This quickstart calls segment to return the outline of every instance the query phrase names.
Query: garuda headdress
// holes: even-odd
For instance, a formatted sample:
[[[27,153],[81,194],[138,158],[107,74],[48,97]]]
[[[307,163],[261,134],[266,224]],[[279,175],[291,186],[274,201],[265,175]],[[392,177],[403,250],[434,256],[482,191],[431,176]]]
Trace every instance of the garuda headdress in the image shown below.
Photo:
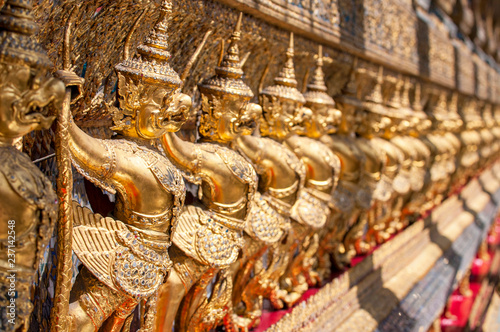
[[[159,85],[166,85],[175,88],[181,87],[182,82],[178,74],[171,67],[168,62],[171,55],[168,49],[168,18],[172,11],[172,5],[170,1],[163,1],[160,10],[160,14],[156,24],[143,43],[137,47],[137,51],[138,55],[131,59],[125,59],[115,67],[116,71],[121,74],[134,80],[134,82]]]
[[[390,109],[384,105],[384,100],[382,91],[383,77],[383,67],[379,67],[378,74],[372,73],[367,74],[373,79],[373,85],[365,97],[365,101],[363,103],[364,109],[370,112],[384,116],[388,116],[391,117],[395,115],[392,109]]]
[[[335,103],[332,97],[331,97],[326,93],[327,89],[324,80],[324,74],[322,68],[323,64],[322,47],[323,46],[319,45],[318,54],[316,62],[316,67],[313,76],[312,80],[307,86],[307,91],[303,95],[307,103],[316,104],[321,104],[331,106],[335,106]]]
[[[423,120],[427,119],[427,113],[423,112],[421,107],[418,107],[420,100],[416,101],[412,104],[410,100],[410,90],[412,85],[409,77],[404,78],[403,91],[401,95],[400,103],[400,107],[396,111],[399,116],[399,118],[403,118],[407,119],[411,117],[419,118],[419,120]],[[416,82],[415,87],[415,99],[420,99],[420,84]]]
[[[252,98],[254,95],[251,89],[246,85],[242,79],[243,74],[242,65],[240,61],[239,54],[238,42],[241,38],[241,30],[242,14],[240,13],[237,23],[231,37],[230,44],[227,51],[215,70],[216,74],[208,79],[199,84],[199,88],[202,93],[213,94],[232,94]]]
[[[0,61],[12,63],[22,64],[36,68],[50,68],[52,64],[43,48],[33,37],[38,28],[32,16],[32,0],[7,0],[0,11]]]
[[[132,126],[132,118],[135,117],[135,112],[140,101],[144,94],[143,88],[150,86],[156,86],[169,87],[175,90],[181,87],[183,83],[176,71],[174,71],[167,61],[172,57],[168,49],[168,20],[172,6],[170,1],[164,0],[161,5],[159,17],[154,27],[150,32],[143,43],[137,47],[137,55],[132,58],[128,58],[128,45],[125,45],[124,56],[124,60],[115,67],[118,77],[118,92],[120,100],[120,109],[114,107],[111,111],[115,125],[112,129],[120,131]],[[132,28],[127,38],[129,38],[134,29]],[[131,80],[133,84],[127,84],[127,80]]]
[[[294,61],[293,63],[294,51],[294,45],[293,32],[290,35],[289,49],[288,47],[286,54],[287,60],[276,78],[274,78],[274,85],[265,88],[261,93],[261,95],[276,97],[279,99],[285,99],[305,104],[306,100],[296,87],[297,87],[297,82],[295,78]]]

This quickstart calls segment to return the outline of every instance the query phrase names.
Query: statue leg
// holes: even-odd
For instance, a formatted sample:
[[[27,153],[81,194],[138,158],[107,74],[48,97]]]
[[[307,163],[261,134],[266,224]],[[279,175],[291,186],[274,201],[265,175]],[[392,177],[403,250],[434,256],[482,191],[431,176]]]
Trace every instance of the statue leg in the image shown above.
[[[376,246],[377,240],[377,235],[380,229],[380,220],[384,218],[384,212],[383,214],[384,207],[381,205],[386,204],[377,200],[374,205],[368,212],[368,217],[367,221],[368,229],[366,230],[364,242],[371,248]],[[361,241],[356,244],[361,249],[363,245],[363,242]],[[356,250],[358,254],[364,254],[366,253],[361,251],[357,248]]]
[[[303,265],[307,257],[307,253],[309,245],[313,236],[314,232],[310,227],[299,224],[294,225],[294,243],[293,250],[289,251],[290,255],[289,262],[284,274],[280,280],[280,285],[282,289],[288,293],[282,300],[290,307],[299,300],[301,296],[308,288],[306,277],[304,272]]]
[[[80,302],[74,302],[69,305],[69,313],[72,318],[72,331],[88,332],[92,332],[97,331],[97,329],[85,310],[81,307]]]
[[[217,323],[225,316],[225,312],[231,301],[230,295],[232,288],[232,280],[226,279],[225,270],[224,272],[211,268],[206,271],[192,288],[184,299],[180,312],[178,321],[179,325],[178,331],[185,332],[197,332],[208,331],[214,328]],[[208,294],[207,289],[211,287],[210,295]],[[230,290],[227,293],[227,285],[229,285]]]
[[[391,213],[391,220],[389,224],[389,228],[388,233],[392,235],[393,234],[404,229],[407,225],[406,226],[403,210],[404,204],[405,206],[405,201],[404,197],[400,196],[398,196],[395,201],[392,208]],[[393,231],[392,233],[390,232]]]
[[[356,218],[358,212],[357,208],[349,214],[345,213],[340,213],[336,219],[336,224],[331,233],[325,238],[324,243],[320,244],[320,250],[325,250],[325,256],[324,254],[325,263],[320,263],[325,265],[326,268],[324,273],[325,277],[331,273],[329,262],[331,256],[335,269],[344,270],[350,263],[347,259],[346,249],[344,245],[343,241],[348,231],[354,222],[353,222]]]
[[[244,247],[245,249],[241,258],[230,266],[228,273],[233,279],[233,303],[236,307],[241,300],[241,295],[249,280],[255,264],[266,251],[267,247],[264,243],[256,240],[245,234],[244,238],[245,242]]]
[[[345,234],[345,230],[347,227],[347,221],[342,213],[332,213],[325,228],[320,231],[319,236],[319,241],[317,255],[317,270],[319,279],[321,284],[327,279],[328,279],[331,273],[331,266],[330,255],[333,255],[334,250]]]
[[[309,240],[309,245],[308,245],[304,259],[302,263],[302,268],[308,285],[311,287],[318,285],[321,281],[319,274],[317,270],[318,266],[318,262],[317,255],[319,247],[319,236],[317,233],[313,233]]]
[[[372,211],[366,211],[359,214],[357,220],[347,233],[344,239],[344,246],[346,254],[347,255],[346,260],[350,262],[352,258],[358,254],[363,254],[368,251],[369,247],[364,238],[365,233],[365,229],[368,225],[368,214]]]
[[[84,267],[78,277],[72,291],[69,308],[69,314],[72,319],[72,330],[80,332],[93,332],[99,330],[109,332],[120,331],[124,321],[133,311],[138,304],[137,300],[110,288],[101,282]],[[116,319],[112,319],[103,326],[104,322],[116,312]]]
[[[127,301],[115,310],[111,316],[104,322],[100,330],[110,332],[122,332],[126,321],[133,317],[133,312],[138,303],[134,303]]]
[[[261,292],[258,283],[261,273],[265,272],[262,266],[262,257],[267,249],[267,245],[246,235],[245,236],[245,251],[242,258],[229,267],[228,274],[233,280],[232,309],[228,314],[224,321],[227,328],[234,331],[247,330],[254,324],[254,320],[260,318],[261,310],[254,311],[254,304],[261,296]]]
[[[156,331],[161,332],[171,332],[174,324],[176,314],[182,300],[186,294],[186,289],[182,280],[176,270],[172,269],[167,281],[160,288],[156,325]]]
[[[373,230],[374,230],[372,239],[369,242],[371,248],[375,247],[377,244],[381,244],[386,242],[390,237],[390,233],[386,230],[388,230],[388,226],[391,219],[392,211],[392,206],[394,203],[394,198],[392,198],[386,202],[379,202],[379,212],[375,215],[373,223],[374,223]]]
[[[183,254],[178,248],[172,246],[172,251],[171,256],[175,262],[165,283],[159,288],[158,303],[157,302],[156,332],[171,332],[180,306],[182,301],[191,288],[210,267],[199,263]]]

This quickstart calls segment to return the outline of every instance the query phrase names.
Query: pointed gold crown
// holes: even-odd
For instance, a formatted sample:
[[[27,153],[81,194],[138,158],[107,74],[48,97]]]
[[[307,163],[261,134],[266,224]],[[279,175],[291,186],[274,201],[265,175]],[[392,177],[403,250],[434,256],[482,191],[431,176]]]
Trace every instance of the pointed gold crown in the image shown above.
[[[402,107],[406,107],[411,108],[410,95],[410,87],[411,89],[410,78],[408,77],[406,77],[404,81],[403,90],[403,91],[401,95],[401,100],[400,102]]]
[[[423,111],[422,98],[422,87],[420,82],[417,82],[414,84],[415,88],[414,93],[414,97],[412,105],[413,110],[417,111],[418,112],[425,112]]]
[[[216,75],[215,75],[199,84],[200,91],[208,93],[223,93],[237,95],[252,98],[254,95],[251,89],[242,81],[243,72],[239,56],[238,42],[241,38],[241,31],[242,13],[240,13],[237,23],[231,37],[230,44],[227,51],[219,65],[215,69]]]
[[[383,68],[381,65],[379,68],[378,74],[373,77],[375,83],[373,87],[365,97],[365,100],[371,102],[378,104],[382,104],[383,102],[382,88],[383,80]]]
[[[294,63],[293,64],[294,50],[294,43],[293,32],[290,35],[289,49],[288,47],[286,54],[287,60],[278,75],[274,80],[275,85],[270,86],[265,88],[260,94],[265,95],[276,97],[280,99],[286,99],[298,102],[304,104],[305,100],[304,96],[297,90],[297,82],[295,78]]]
[[[467,126],[471,129],[476,129],[481,128],[484,124],[483,120],[480,114],[479,115],[479,111],[482,107],[483,103],[484,102],[480,100],[475,98],[472,98],[465,109],[464,115],[464,119],[466,123]]]
[[[401,91],[404,85],[404,81],[400,77],[394,78],[391,77],[389,78],[394,81],[391,82],[394,86],[391,92],[387,101],[387,105],[393,108],[398,109],[401,107],[402,103]]]
[[[322,45],[319,45],[317,58],[316,62],[316,66],[311,83],[310,82],[307,86],[308,91],[304,93],[306,103],[327,105],[332,107],[335,106],[334,100],[326,93],[327,89],[326,85],[324,81],[324,74],[322,69],[323,63],[322,49]]]
[[[411,107],[410,98],[409,96],[410,92],[410,81],[409,77],[406,77],[403,84],[403,90],[400,96],[400,103],[399,114],[400,112],[402,116],[409,116],[416,115],[414,111]]]
[[[458,112],[458,93],[454,92],[453,93],[447,107],[448,111],[448,120],[453,121],[456,123],[460,123],[460,127],[463,122]]]
[[[34,20],[31,12],[32,8],[32,0],[7,0],[0,12],[0,61],[23,64],[37,68],[50,68],[52,64],[43,48],[33,37],[37,30],[37,25]]]
[[[443,121],[447,119],[447,117],[448,119],[446,107],[447,109],[447,97],[446,92],[444,89],[438,93],[438,97],[435,104],[433,105],[432,112],[432,116],[439,121]]]
[[[482,116],[483,120],[487,127],[487,128],[491,128],[494,126],[495,122],[493,115],[493,105],[489,103],[486,103],[483,108]]]
[[[355,57],[353,61],[352,68],[349,75],[349,80],[345,86],[342,90],[342,94],[335,99],[339,102],[345,105],[350,105],[356,107],[362,107],[362,103],[359,97],[361,93],[361,89],[360,89],[358,77],[359,77],[358,59]]]
[[[448,100],[448,92],[444,89],[439,92],[439,95],[434,107],[432,110],[432,114],[435,119],[439,121],[454,121],[460,119],[460,117],[458,114],[458,95],[456,92],[452,92],[451,96]]]
[[[364,99],[363,105],[366,111],[384,116],[397,117],[397,115],[392,108],[386,107],[384,104],[384,97],[382,92],[383,76],[383,68],[381,65],[376,75],[373,71],[367,71],[366,73],[371,81],[374,82],[373,86],[365,96]]]
[[[453,92],[450,100],[447,105],[447,109],[448,113],[454,116],[457,114],[458,114],[458,94],[455,92]]]
[[[427,114],[422,111],[421,107],[416,109],[414,107],[411,103],[410,98],[410,93],[411,85],[410,78],[406,77],[404,81],[403,90],[401,97],[401,105],[400,112],[404,115],[410,116],[414,116],[420,119],[427,119]],[[419,85],[415,87],[415,97],[420,99]]]
[[[164,0],[161,5],[159,18],[153,29],[143,43],[137,47],[137,51],[138,55],[132,59],[126,59],[114,67],[118,72],[139,82],[143,82],[151,84],[166,85],[175,88],[179,87],[183,84],[178,75],[170,66],[168,61],[171,56],[168,50],[168,17],[172,11],[172,5],[170,1]]]
[[[493,117],[496,122],[497,126],[499,126],[500,124],[500,105],[495,105],[494,108],[493,113]]]

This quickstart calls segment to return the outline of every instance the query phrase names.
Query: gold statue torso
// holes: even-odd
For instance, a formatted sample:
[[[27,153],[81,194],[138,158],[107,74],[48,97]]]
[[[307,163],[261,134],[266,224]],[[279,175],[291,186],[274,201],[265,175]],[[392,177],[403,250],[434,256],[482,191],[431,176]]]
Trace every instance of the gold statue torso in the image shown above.
[[[374,137],[371,141],[376,148],[376,149],[380,150],[384,152],[386,156],[386,163],[384,169],[384,175],[388,177],[392,180],[397,176],[399,170],[404,158],[401,150],[396,146],[390,142],[382,138],[378,137]]]
[[[363,137],[358,137],[357,139],[358,145],[366,157],[365,162],[365,171],[371,176],[375,179],[380,178],[383,169],[386,161],[385,158],[385,154],[379,149],[375,148],[371,140]]]
[[[340,160],[325,144],[310,138],[293,135],[285,141],[285,144],[290,147],[301,160],[306,169],[306,187],[316,191],[328,195],[326,196],[322,195],[325,201],[329,201],[334,189],[335,189],[338,176],[340,172]]]
[[[382,174],[387,161],[386,153],[375,145],[372,140],[361,136],[362,137],[357,137],[356,141],[359,147],[365,156],[365,160],[363,173],[367,178],[370,183],[368,186],[372,186],[377,188],[369,188],[364,191],[372,191],[368,194],[371,196],[360,200],[358,196],[358,202],[363,209],[369,209],[372,203],[372,199],[380,200],[384,201],[389,199],[392,190],[390,181]]]
[[[249,212],[249,204],[256,190],[257,183],[255,171],[251,165],[242,157],[233,151],[225,147],[209,143],[203,143],[194,145],[195,153],[199,156],[197,168],[201,171],[195,173],[194,179],[195,183],[200,183],[201,189],[201,200],[204,205],[215,212],[244,220]],[[187,178],[192,178],[188,174]]]
[[[206,208],[192,206],[186,209],[180,219],[179,224],[173,236],[173,242],[189,256],[206,265],[215,266],[226,266],[233,263],[237,259],[242,243],[241,232],[244,228],[251,211],[251,203],[257,188],[257,176],[251,164],[236,152],[217,144],[207,143],[192,144],[193,153],[197,156],[192,169],[182,168],[187,179],[200,185],[200,201]],[[170,156],[175,160],[175,154]]]
[[[79,135],[74,135],[70,140],[73,153],[73,163],[85,177],[102,188],[117,194],[114,216],[116,220],[111,219],[101,224],[83,219],[75,224],[73,250],[86,267],[102,282],[112,289],[121,289],[133,296],[150,296],[156,292],[171,264],[167,250],[170,245],[171,232],[175,227],[184,202],[185,188],[181,174],[168,159],[150,147],[142,146],[135,142],[123,139],[113,140],[94,140],[93,144],[98,145],[106,151],[99,170],[83,163],[83,156],[77,152],[79,149],[75,139]],[[133,266],[140,266],[146,270],[150,270],[152,277],[144,284],[136,283],[137,278],[132,278],[134,271]],[[107,245],[107,250],[100,250],[95,240]],[[75,125],[73,133],[81,132]],[[101,228],[101,232],[94,231]]]
[[[359,180],[363,166],[364,159],[364,155],[355,143],[355,139],[344,135],[323,135],[320,140],[330,148],[340,160],[341,164],[340,180],[355,183]]]
[[[303,182],[305,179],[305,168],[298,158],[288,148],[272,139],[264,137],[246,136],[241,136],[235,143],[235,148],[252,162],[260,177],[259,186],[259,191],[272,197],[276,204],[285,204],[282,206],[275,206],[281,213],[288,214],[286,208],[290,209],[297,199],[297,195],[299,188],[303,186]]]
[[[335,135],[323,136],[321,139],[340,160],[341,168],[339,178],[339,183],[333,194],[333,200],[335,207],[343,213],[347,213],[357,206],[358,197],[360,200],[363,195],[358,196],[358,191],[367,184],[359,183],[363,176],[366,156],[359,147],[357,139],[346,135],[339,134]]]
[[[8,275],[7,270],[11,270],[14,265],[19,274],[18,278],[32,277],[45,252],[45,247],[50,239],[57,216],[57,198],[50,182],[37,166],[33,164],[28,156],[11,146],[0,147],[0,195],[8,204],[1,204],[0,209],[0,219],[3,226],[0,232],[0,246],[2,250],[0,256],[0,279]],[[23,298],[25,289],[20,293]],[[27,304],[19,301],[20,306]]]
[[[175,223],[174,215],[178,216],[183,204],[185,193],[185,187],[181,173],[173,166],[171,162],[158,151],[150,147],[146,147],[126,139],[119,139],[115,140],[102,140],[101,143],[106,147],[109,159],[103,166],[108,172],[102,176],[93,176],[85,171],[85,166],[79,166],[79,162],[75,158],[75,165],[90,181],[105,189],[118,193],[114,214],[116,218],[132,226],[167,233]],[[142,181],[134,181],[137,177]],[[126,164],[126,160],[132,162]],[[145,168],[150,172],[144,172]],[[121,163],[118,159],[122,159]]]
[[[408,178],[410,186],[407,193],[420,190],[423,184],[425,169],[425,152],[418,150],[423,147],[417,145],[421,142],[414,137],[408,136],[396,136],[391,139],[392,143],[399,147],[404,154],[404,160],[402,164],[402,170]]]

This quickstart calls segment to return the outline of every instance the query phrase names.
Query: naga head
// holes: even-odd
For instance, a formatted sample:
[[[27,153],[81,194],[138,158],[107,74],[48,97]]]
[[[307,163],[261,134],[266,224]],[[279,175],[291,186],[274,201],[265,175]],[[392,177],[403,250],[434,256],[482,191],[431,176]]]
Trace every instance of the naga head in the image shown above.
[[[160,8],[160,16],[153,29],[143,43],[137,47],[137,56],[131,59],[126,58],[115,67],[118,78],[118,87],[117,94],[120,107],[113,110],[113,118],[115,125],[112,129],[128,136],[146,139],[154,139],[160,137],[167,132],[177,132],[186,121],[191,104],[191,98],[181,92],[182,81],[179,76],[170,66],[168,62],[171,55],[168,50],[168,17],[171,12],[171,5],[170,1],[164,1]],[[127,47],[125,54],[128,54]]]
[[[322,47],[320,44],[316,62],[316,66],[311,83],[307,85],[307,90],[304,94],[306,102],[305,106],[312,110],[312,115],[311,120],[305,124],[306,130],[305,135],[312,138],[318,138],[326,134],[332,134],[336,132],[336,127],[339,125],[342,118],[342,113],[335,106],[334,99],[326,93],[327,89],[324,80],[324,74],[322,68],[323,64]]]
[[[240,13],[236,26],[232,34],[230,44],[226,53],[221,59],[217,67],[215,68],[216,74],[198,85],[202,98],[202,114],[200,120],[199,134],[205,139],[220,142],[230,142],[242,135],[247,135],[252,134],[258,123],[262,110],[258,104],[250,103],[254,95],[252,91],[245,83],[242,79],[243,74],[242,65],[239,56],[238,42],[241,35],[241,26],[242,14]]]
[[[64,84],[57,79],[46,76],[52,65],[41,45],[32,37],[37,28],[31,13],[32,7],[31,1],[7,0],[4,6],[0,11],[0,142],[9,144],[33,130],[49,128],[55,118],[54,112],[61,108],[65,90]]]
[[[290,37],[290,43],[286,53],[287,61],[282,69],[274,80],[274,85],[267,87],[260,93],[259,100],[263,111],[261,125],[261,135],[268,136],[277,139],[282,140],[297,132],[305,132],[305,123],[311,121],[312,111],[304,108],[305,100],[304,96],[298,91],[294,68],[293,58],[294,54],[293,39],[293,32]]]

